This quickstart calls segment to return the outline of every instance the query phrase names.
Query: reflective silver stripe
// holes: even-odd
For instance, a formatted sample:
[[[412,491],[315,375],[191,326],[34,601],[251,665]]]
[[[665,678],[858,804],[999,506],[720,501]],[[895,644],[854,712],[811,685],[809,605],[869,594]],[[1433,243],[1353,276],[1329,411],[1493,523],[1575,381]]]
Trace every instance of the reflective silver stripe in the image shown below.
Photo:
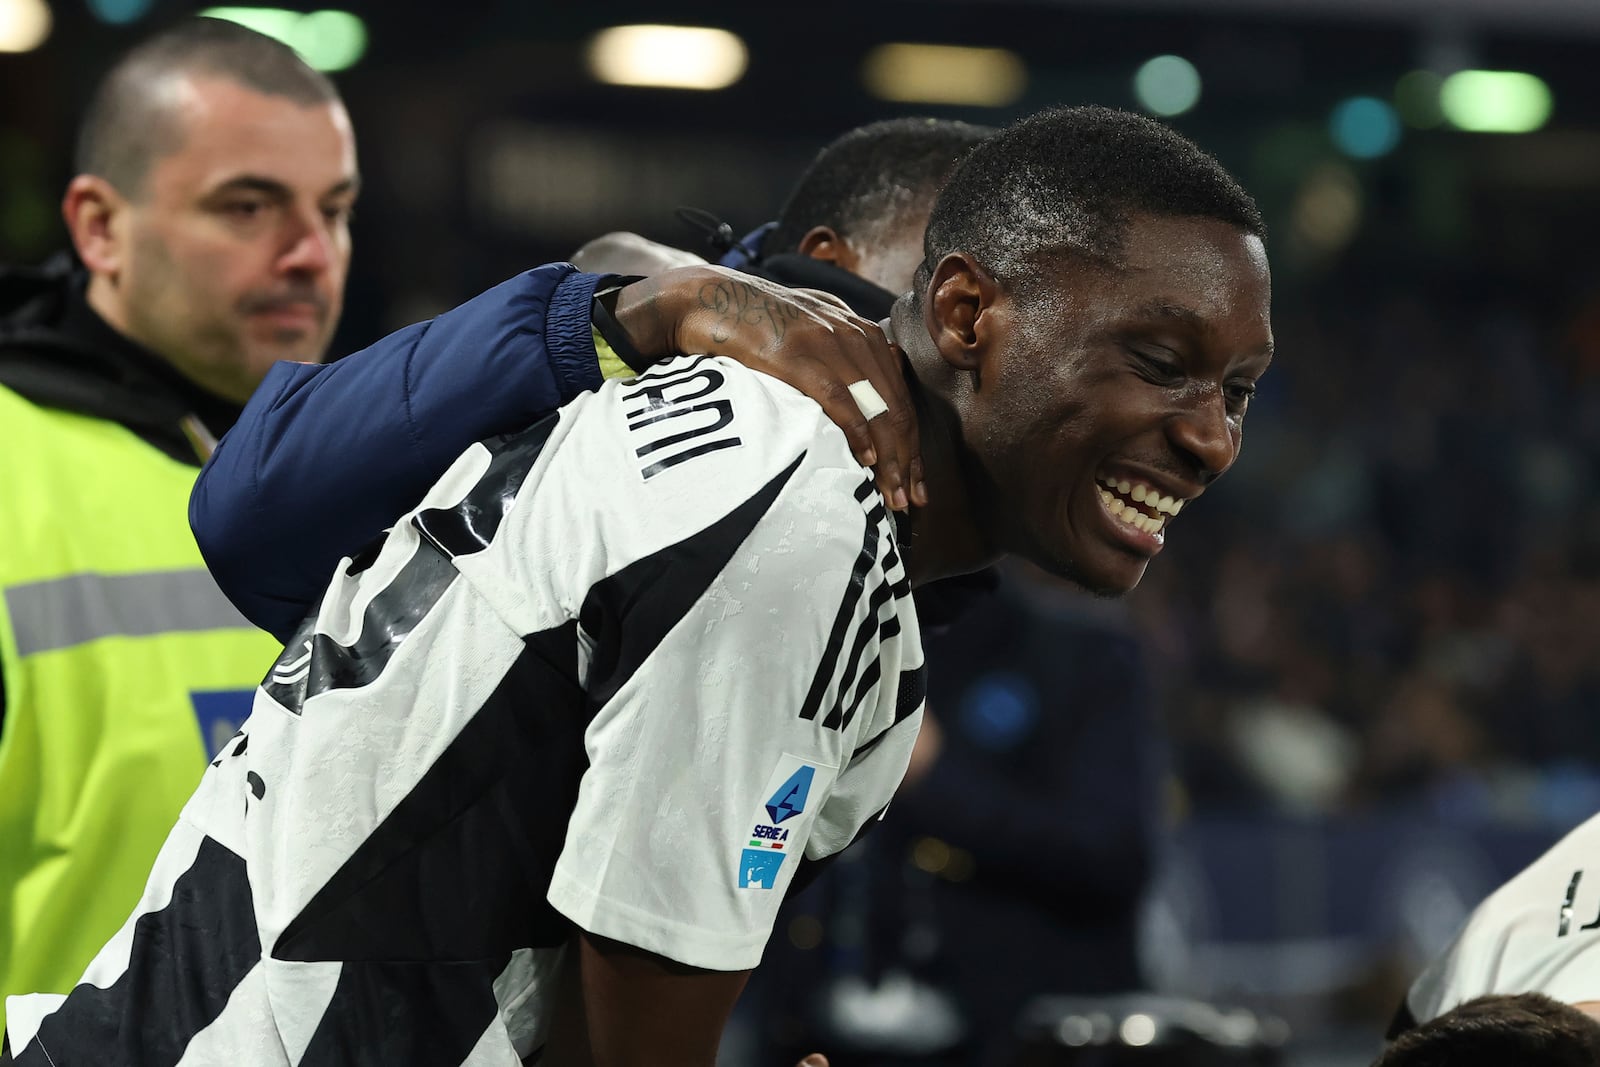
[[[3,592],[20,656],[67,648],[108,636],[143,636],[250,626],[226,598],[205,568],[118,575],[86,573],[13,586]]]

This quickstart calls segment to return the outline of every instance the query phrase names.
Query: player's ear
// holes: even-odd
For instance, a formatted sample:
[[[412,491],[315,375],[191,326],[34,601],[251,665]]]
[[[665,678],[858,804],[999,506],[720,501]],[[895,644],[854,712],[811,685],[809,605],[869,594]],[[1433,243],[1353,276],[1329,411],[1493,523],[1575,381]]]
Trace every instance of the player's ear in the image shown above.
[[[803,236],[797,247],[799,254],[829,263],[851,273],[857,273],[860,261],[859,256],[844,237],[829,226],[815,226]]]
[[[121,270],[125,256],[127,202],[111,183],[95,175],[81,174],[72,179],[63,195],[62,208],[63,218],[78,255],[91,273],[115,278]]]
[[[961,371],[978,371],[986,350],[993,343],[999,284],[970,254],[957,252],[946,255],[933,270],[924,305],[925,327],[946,363]]]

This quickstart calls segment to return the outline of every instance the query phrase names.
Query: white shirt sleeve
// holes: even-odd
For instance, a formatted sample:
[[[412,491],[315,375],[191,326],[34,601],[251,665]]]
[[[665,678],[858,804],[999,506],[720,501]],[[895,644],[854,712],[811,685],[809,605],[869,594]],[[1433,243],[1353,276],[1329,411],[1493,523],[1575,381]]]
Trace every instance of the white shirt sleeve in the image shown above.
[[[815,860],[840,850],[886,805],[904,773],[914,723],[851,764],[857,747],[894,720],[904,632],[884,640],[879,633],[908,598],[874,596],[895,583],[877,561],[861,569],[865,517],[858,509],[853,525],[836,516],[805,545],[784,552],[776,546],[800,515],[815,516],[814,485],[791,485],[706,591],[637,671],[598,709],[584,736],[589,763],[549,892],[550,903],[584,929],[694,966],[737,971],[755,966],[803,853]],[[859,684],[876,667],[855,715],[830,727],[826,708],[802,718],[818,673],[852,668]],[[843,648],[829,655],[840,606],[855,588],[855,607],[845,620]]]
[[[1543,993],[1566,1003],[1600,999],[1600,866],[1593,861],[1600,852],[1600,819],[1599,815],[1578,827],[1479,905],[1449,948],[1423,971],[1408,991],[1407,1004],[1417,1022],[1426,1022],[1473,998],[1490,994]]]

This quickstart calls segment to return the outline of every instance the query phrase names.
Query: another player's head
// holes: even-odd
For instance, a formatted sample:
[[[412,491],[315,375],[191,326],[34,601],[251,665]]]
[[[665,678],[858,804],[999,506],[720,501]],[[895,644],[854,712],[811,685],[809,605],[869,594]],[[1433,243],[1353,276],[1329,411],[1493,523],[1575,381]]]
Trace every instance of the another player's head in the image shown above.
[[[1255,384],[1271,360],[1270,285],[1261,218],[1253,200],[1212,157],[1158,122],[1124,112],[1090,107],[1054,109],[1026,118],[976,147],[958,164],[931,211],[916,291],[896,306],[896,327],[903,343],[923,326],[932,344],[907,344],[921,382],[946,401],[958,418],[968,540],[988,553],[1014,553],[1093,591],[1110,594],[1131,590],[1163,543],[1165,520],[1229,468],[1239,452],[1243,417]]]
[[[136,47],[109,72],[93,98],[79,135],[75,176],[64,196],[63,212],[76,249],[90,273],[89,302],[113,327],[173,364],[182,374],[217,394],[242,402],[276,359],[322,359],[339,318],[350,251],[348,222],[358,180],[354,140],[348,116],[333,85],[279,42],[229,22],[195,18]]]
[[[922,238],[935,197],[961,156],[996,131],[992,128],[956,121],[917,117],[886,120],[853,129],[825,147],[801,176],[781,212],[776,227],[763,243],[764,255],[796,253],[829,262],[897,295],[910,289],[913,275],[922,257]]]
[[[1399,1036],[1377,1060],[1373,1067],[1527,1067],[1593,1067],[1600,1062],[1600,1021],[1579,1009],[1541,994],[1481,996]]]

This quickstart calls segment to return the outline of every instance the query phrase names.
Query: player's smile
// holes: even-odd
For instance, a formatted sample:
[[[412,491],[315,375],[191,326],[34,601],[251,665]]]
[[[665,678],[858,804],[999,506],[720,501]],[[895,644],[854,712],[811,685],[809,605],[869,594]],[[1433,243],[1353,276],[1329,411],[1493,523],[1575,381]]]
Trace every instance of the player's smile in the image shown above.
[[[1198,492],[1174,487],[1134,471],[1107,467],[1098,477],[1095,489],[1102,513],[1115,539],[1139,556],[1148,559],[1159,553],[1165,542],[1165,527]]]
[[[1237,458],[1249,396],[1271,359],[1270,283],[1260,240],[1224,223],[1201,219],[1143,217],[1130,223],[1120,267],[1063,266],[1064,300],[1039,302],[1022,315],[1003,307],[992,328],[1001,356],[992,362],[963,418],[964,432],[985,452],[984,465],[998,499],[1008,494],[1028,501],[1017,526],[996,533],[995,542],[1096,593],[1115,595],[1132,589],[1164,544],[1171,521]]]

